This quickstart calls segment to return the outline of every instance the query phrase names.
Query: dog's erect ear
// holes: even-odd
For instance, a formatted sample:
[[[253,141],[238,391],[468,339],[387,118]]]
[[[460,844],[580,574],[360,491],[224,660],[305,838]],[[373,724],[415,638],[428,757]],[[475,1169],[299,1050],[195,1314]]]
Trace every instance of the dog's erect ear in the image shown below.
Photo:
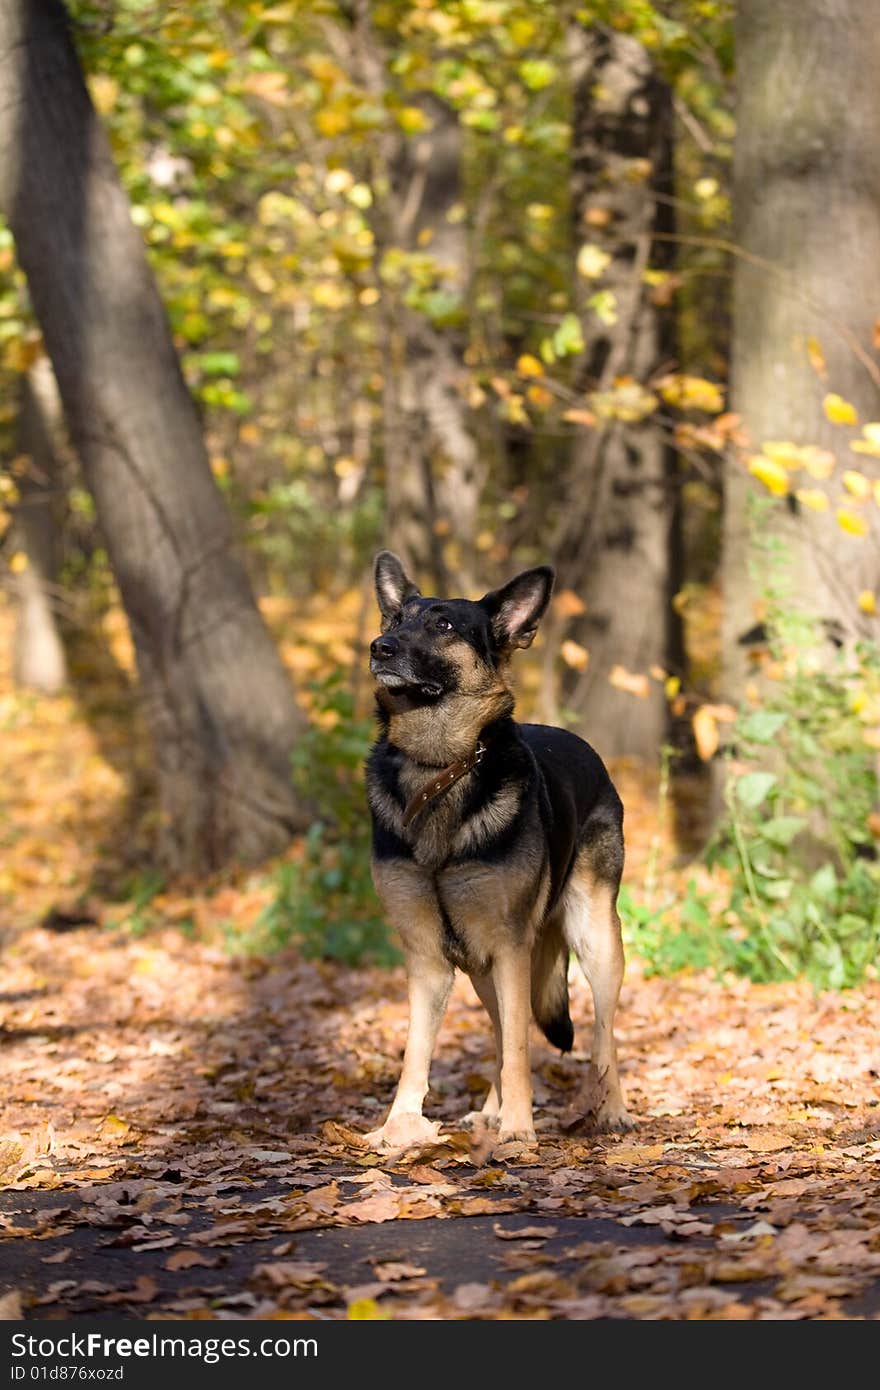
[[[489,612],[496,641],[501,649],[516,647],[527,648],[531,643],[551,597],[555,576],[554,570],[547,566],[541,566],[521,573],[501,588],[487,593],[480,602]]]
[[[399,616],[403,605],[410,598],[420,596],[420,591],[407,575],[400,559],[391,551],[383,550],[376,555],[374,572],[377,599],[382,618],[385,623],[392,621]]]

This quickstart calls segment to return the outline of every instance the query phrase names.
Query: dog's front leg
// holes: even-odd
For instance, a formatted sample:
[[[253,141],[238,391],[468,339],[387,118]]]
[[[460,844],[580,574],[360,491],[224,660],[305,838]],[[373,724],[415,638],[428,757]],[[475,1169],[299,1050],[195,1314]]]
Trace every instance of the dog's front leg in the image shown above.
[[[535,1134],[532,1119],[532,1092],[529,1056],[530,990],[531,952],[526,945],[508,947],[497,953],[492,966],[492,980],[497,994],[502,1048],[501,1071],[501,1098],[499,1136],[501,1142],[512,1141],[535,1142]]]
[[[409,1009],[409,1025],[402,1069],[395,1097],[384,1125],[366,1136],[370,1145],[378,1149],[397,1149],[433,1140],[439,1132],[439,1123],[427,1120],[421,1112],[429,1086],[429,1070],[439,1028],[445,1012],[454,977],[453,967],[440,955],[418,953],[407,955],[407,970]]]

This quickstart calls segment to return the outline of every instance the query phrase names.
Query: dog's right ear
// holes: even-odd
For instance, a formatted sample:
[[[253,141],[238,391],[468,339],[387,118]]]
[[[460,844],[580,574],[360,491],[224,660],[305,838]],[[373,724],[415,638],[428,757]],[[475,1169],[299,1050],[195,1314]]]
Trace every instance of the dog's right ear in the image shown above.
[[[377,554],[374,569],[376,594],[384,628],[399,617],[404,603],[410,598],[421,596],[418,587],[409,579],[399,558],[392,551],[384,550]]]

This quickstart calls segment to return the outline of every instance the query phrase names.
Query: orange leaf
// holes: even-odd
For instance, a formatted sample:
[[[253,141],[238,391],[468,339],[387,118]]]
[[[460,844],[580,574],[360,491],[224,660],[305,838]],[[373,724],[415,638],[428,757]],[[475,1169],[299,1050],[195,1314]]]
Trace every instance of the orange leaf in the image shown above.
[[[707,762],[712,758],[719,746],[720,738],[718,724],[710,707],[703,705],[695,712],[692,721],[695,742],[698,754],[702,761]]]
[[[589,652],[581,645],[569,639],[563,642],[560,649],[560,654],[567,665],[574,669],[582,671],[587,668],[589,661]]]
[[[620,665],[615,665],[612,669],[608,678],[611,685],[616,688],[640,698],[647,698],[650,691],[650,684],[647,676],[641,673],[634,673],[630,672]]]
[[[568,618],[582,615],[586,610],[586,605],[576,592],[569,588],[565,588],[558,592],[554,597],[553,604],[558,615],[562,618]]]

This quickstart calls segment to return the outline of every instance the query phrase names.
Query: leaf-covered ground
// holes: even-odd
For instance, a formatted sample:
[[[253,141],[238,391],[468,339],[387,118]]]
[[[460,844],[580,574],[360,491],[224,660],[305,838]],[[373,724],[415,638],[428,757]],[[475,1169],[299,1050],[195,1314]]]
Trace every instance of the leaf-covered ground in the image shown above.
[[[577,1052],[562,1059],[534,1035],[539,1148],[496,1147],[455,1127],[486,1086],[492,1058],[486,1021],[465,980],[456,986],[435,1065],[428,1112],[446,1123],[437,1145],[395,1160],[376,1160],[360,1140],[386,1107],[397,1075],[407,1019],[402,975],[303,961],[293,951],[267,960],[229,954],[219,925],[251,921],[267,898],[258,875],[152,897],[149,919],[107,897],[148,830],[149,790],[137,801],[138,739],[132,735],[123,673],[114,668],[89,691],[48,702],[23,698],[0,683],[0,936],[0,1045],[4,1078],[0,1162],[0,1315],[45,1318],[92,1316],[226,1318],[874,1318],[880,1315],[880,983],[845,994],[815,996],[807,985],[763,986],[699,975],[649,980],[631,959],[618,1022],[623,1081],[637,1128],[623,1136],[591,1133],[586,1075],[591,1002],[582,981],[572,987]],[[654,832],[648,802],[630,805],[631,865],[644,865]]]

